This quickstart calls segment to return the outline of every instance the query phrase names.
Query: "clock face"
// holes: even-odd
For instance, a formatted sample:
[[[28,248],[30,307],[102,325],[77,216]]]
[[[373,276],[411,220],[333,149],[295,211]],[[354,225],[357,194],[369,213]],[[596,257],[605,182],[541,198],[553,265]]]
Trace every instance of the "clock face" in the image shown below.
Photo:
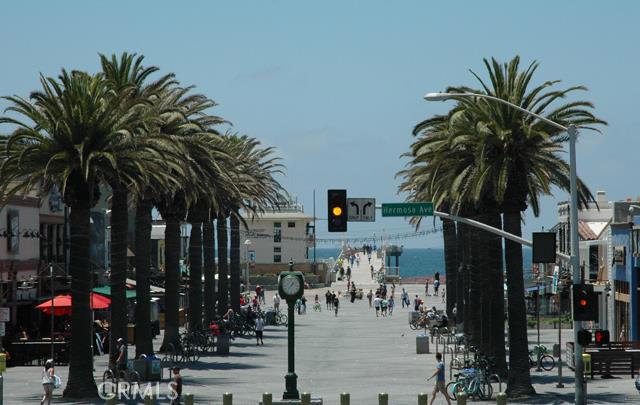
[[[301,288],[301,284],[299,278],[294,276],[289,275],[285,277],[282,281],[282,290],[287,294],[291,296],[295,295],[299,292]]]

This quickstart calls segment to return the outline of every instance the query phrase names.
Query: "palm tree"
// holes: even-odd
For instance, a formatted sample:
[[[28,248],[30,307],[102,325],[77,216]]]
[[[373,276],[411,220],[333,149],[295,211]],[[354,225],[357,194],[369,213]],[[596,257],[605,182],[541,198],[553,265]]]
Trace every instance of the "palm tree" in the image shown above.
[[[89,294],[90,276],[89,269],[90,243],[89,236],[90,208],[94,206],[99,196],[98,186],[119,169],[117,160],[118,146],[129,139],[139,117],[131,113],[130,101],[113,93],[102,75],[93,75],[76,71],[70,73],[64,69],[58,79],[40,77],[42,89],[31,94],[28,100],[17,96],[5,98],[12,104],[7,110],[17,114],[20,118],[0,117],[0,123],[8,123],[17,127],[6,143],[2,154],[0,170],[0,194],[9,196],[19,192],[26,192],[41,184],[46,193],[55,185],[61,190],[66,205],[70,207],[69,225],[71,238],[69,263],[73,304],[72,327],[74,338],[71,343],[70,363],[68,382],[63,394],[67,398],[85,398],[98,396],[94,379],[91,348]]]
[[[466,131],[458,131],[454,142],[465,143],[476,155],[476,164],[467,174],[468,192],[477,202],[489,195],[503,215],[503,229],[511,234],[521,235],[522,212],[531,207],[535,216],[539,215],[539,198],[543,195],[550,195],[552,185],[568,191],[569,185],[569,167],[561,157],[563,143],[567,141],[567,135],[544,122],[502,104],[478,98],[466,99],[460,98],[453,114],[449,115],[451,119],[462,114],[472,118],[465,121],[470,124]],[[548,112],[554,102],[575,91],[586,89],[582,86],[576,86],[563,90],[549,90],[559,81],[549,81],[530,89],[529,85],[538,66],[538,62],[533,62],[523,71],[519,70],[519,56],[502,65],[494,59],[484,61],[490,80],[489,86],[475,73],[484,93],[503,99],[566,126],[573,125],[590,128],[595,124],[607,124],[591,113],[593,105],[585,101],[574,101],[556,107]],[[509,368],[508,393],[514,396],[534,393],[529,374],[522,254],[522,246],[512,241],[505,241],[505,261],[507,272],[507,279],[509,339]],[[581,205],[594,198],[581,181],[579,187]],[[453,87],[446,90],[451,93],[477,91],[464,87]]]
[[[244,210],[248,215],[254,215],[268,208],[277,208],[279,203],[285,198],[283,189],[274,176],[283,170],[278,158],[271,157],[275,149],[269,147],[262,148],[259,141],[254,138],[233,135],[226,137],[229,152],[233,159],[235,169],[231,174],[233,181],[238,187],[238,194],[236,198],[227,200],[226,206],[229,210],[230,238],[230,295],[232,299],[231,304],[234,310],[239,310],[240,282],[240,246],[241,242],[240,231],[241,222],[245,224],[239,210]]]
[[[204,283],[204,314],[205,324],[207,325],[215,319],[216,312],[216,299],[215,276],[216,272],[215,255],[215,227],[211,213],[211,209],[209,209],[203,225],[202,234],[203,232],[203,261]]]
[[[121,145],[119,152],[115,156],[120,170],[108,180],[112,191],[111,237],[111,289],[112,295],[110,353],[115,354],[117,338],[125,337],[127,321],[126,286],[128,236],[128,212],[130,195],[134,195],[136,201],[144,201],[139,205],[140,211],[136,218],[136,225],[141,237],[136,234],[136,246],[141,248],[141,252],[136,251],[136,346],[136,355],[153,353],[150,319],[150,285],[149,281],[150,239],[143,235],[150,235],[151,227],[151,202],[148,196],[148,190],[167,184],[165,178],[167,162],[171,152],[164,143],[149,135],[149,128],[153,128],[157,118],[153,115],[156,111],[150,108],[151,98],[172,84],[173,75],[166,75],[151,83],[146,83],[151,75],[159,70],[157,67],[143,67],[144,56],[124,52],[119,58],[114,55],[109,59],[104,55],[100,55],[102,71],[113,92],[119,96],[136,102],[136,113],[147,122],[134,132],[135,136],[128,143]]]

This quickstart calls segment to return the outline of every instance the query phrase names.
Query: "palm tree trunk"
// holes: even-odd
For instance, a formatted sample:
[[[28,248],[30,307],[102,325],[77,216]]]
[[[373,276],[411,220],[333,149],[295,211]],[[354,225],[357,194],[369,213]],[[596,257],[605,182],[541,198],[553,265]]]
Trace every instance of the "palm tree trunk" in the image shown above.
[[[173,344],[176,348],[179,338],[179,304],[180,282],[180,266],[179,262],[180,248],[180,219],[176,216],[164,217],[166,225],[165,232],[165,332],[161,350],[165,351],[169,343]]]
[[[443,226],[444,252],[446,279],[445,277],[446,293],[446,312],[449,318],[452,319],[452,311],[456,301],[456,288],[458,261],[458,257],[456,235],[456,226],[454,221],[443,219]]]
[[[117,351],[117,346],[116,341],[120,338],[127,339],[127,312],[126,289],[127,257],[128,208],[127,202],[128,194],[126,188],[115,186],[113,190],[111,205],[112,210],[111,215],[111,276],[110,280],[111,290],[111,303],[110,307],[111,311],[110,347],[110,355],[113,356]]]
[[[465,334],[470,335],[471,333],[471,322],[470,313],[471,315],[469,290],[470,284],[470,275],[471,243],[470,238],[471,230],[469,226],[459,224],[462,229],[461,236],[461,241],[463,248],[463,259],[461,263],[462,291],[461,290],[462,300],[462,308],[463,330]]]
[[[153,349],[150,316],[150,264],[151,246],[152,212],[153,204],[151,200],[145,199],[139,200],[136,208],[135,227],[135,245],[136,285],[136,294],[137,300],[135,310],[135,316],[136,318],[135,329],[136,358],[143,354],[148,355],[153,354]]]
[[[508,308],[509,343],[509,369],[507,385],[507,394],[512,397],[535,394],[535,390],[531,384],[528,354],[528,345],[523,270],[522,246],[515,242],[505,239],[505,256],[507,280]],[[521,212],[517,210],[505,210],[503,220],[503,230],[521,237]]]
[[[227,224],[227,220],[225,216],[219,215],[217,220],[218,246],[218,302],[218,314],[225,314],[229,305],[228,296],[228,272],[227,251],[228,247]]]
[[[482,329],[483,320],[482,317],[480,296],[482,292],[484,274],[481,260],[483,256],[479,253],[483,247],[479,229],[472,227],[468,227],[469,255],[467,268],[468,274],[468,304],[464,311],[468,316],[469,324],[470,338],[471,344],[477,347],[481,347]],[[478,219],[477,214],[471,218]]]
[[[203,224],[203,244],[204,266],[204,314],[206,325],[215,319],[216,310],[215,306],[216,302],[215,291],[215,230],[212,218],[209,213]]]
[[[504,293],[503,262],[502,238],[489,232],[481,231],[480,238],[485,241],[481,251],[484,255],[483,266],[484,272],[481,302],[483,324],[482,333],[482,351],[494,359],[497,373],[504,377],[507,376],[505,345]],[[482,222],[499,229],[502,229],[502,219],[498,210],[487,209],[482,218]]]
[[[457,223],[457,233],[456,242],[459,261],[458,261],[456,291],[456,325],[461,327],[457,329],[461,332],[464,330],[465,296],[465,287],[464,280],[466,256],[466,249],[464,241],[464,236],[467,231],[467,226],[461,223]]]
[[[86,271],[89,267],[90,247],[90,198],[87,191],[87,201],[83,201],[70,207],[69,223],[70,227],[70,257],[69,268],[71,279],[71,291],[73,306],[71,318],[73,336],[70,349],[68,381],[63,393],[64,399],[94,398],[98,396],[97,388],[93,376],[93,354],[91,350],[91,334],[89,326],[91,316],[89,302],[90,272]],[[78,195],[83,195],[79,191]]]
[[[235,215],[231,215],[230,220],[230,293],[232,308],[236,311],[240,311],[240,277],[241,273],[240,268],[240,224],[239,220]]]
[[[190,265],[189,280],[189,326],[191,331],[202,330],[202,235],[202,219],[201,208],[196,206],[193,214],[190,214],[189,220],[191,224],[191,228],[189,244],[189,261]]]

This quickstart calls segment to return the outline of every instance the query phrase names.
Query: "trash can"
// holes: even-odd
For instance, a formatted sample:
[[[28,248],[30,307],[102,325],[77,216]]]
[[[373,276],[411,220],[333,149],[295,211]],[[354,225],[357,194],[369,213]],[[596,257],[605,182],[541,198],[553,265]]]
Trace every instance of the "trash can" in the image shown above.
[[[584,369],[584,374],[590,374],[591,372],[591,355],[589,354],[583,353],[585,354],[582,354]]]
[[[223,355],[228,355],[229,353],[230,339],[228,334],[224,333],[220,335],[219,335],[217,340],[216,351],[218,354]]]
[[[429,335],[424,333],[421,333],[416,336],[416,353],[419,354],[426,354],[430,353],[429,348]]]
[[[147,367],[147,381],[159,381],[161,378],[161,360],[154,356],[149,356],[146,363]]]
[[[146,381],[147,379],[147,359],[145,358],[141,358],[133,360],[133,368],[140,376],[140,380],[142,381]]]

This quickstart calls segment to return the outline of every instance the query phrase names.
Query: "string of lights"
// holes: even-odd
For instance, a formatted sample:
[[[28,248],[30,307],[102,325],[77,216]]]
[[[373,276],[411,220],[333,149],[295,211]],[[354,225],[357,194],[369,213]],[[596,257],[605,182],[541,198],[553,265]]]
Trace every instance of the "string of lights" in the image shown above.
[[[427,230],[403,232],[399,233],[384,234],[383,239],[386,241],[395,241],[430,235],[439,233],[443,230],[440,226]],[[363,236],[359,237],[337,238],[316,238],[316,244],[340,244],[344,243],[356,245],[370,242],[374,240],[373,236]],[[271,239],[277,236],[276,235],[267,233],[247,230],[240,230],[240,233],[243,237],[257,239]],[[309,238],[280,236],[281,240],[313,242],[313,236],[309,234]],[[376,232],[377,235],[383,235],[381,232]],[[375,239],[380,239],[382,237],[379,236]]]

